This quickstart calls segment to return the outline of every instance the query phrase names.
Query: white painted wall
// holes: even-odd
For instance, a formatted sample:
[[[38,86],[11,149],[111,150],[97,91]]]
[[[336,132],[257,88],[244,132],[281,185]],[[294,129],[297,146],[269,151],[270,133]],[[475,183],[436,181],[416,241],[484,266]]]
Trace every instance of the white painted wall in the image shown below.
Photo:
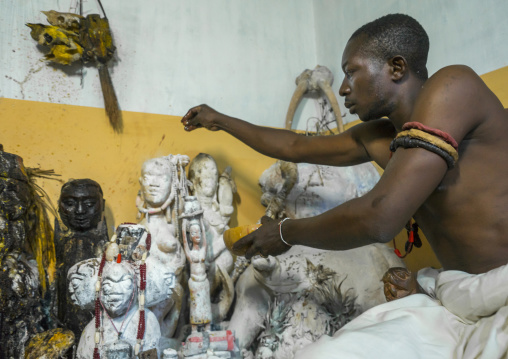
[[[183,115],[190,106],[207,103],[221,111],[257,124],[282,127],[289,102],[295,88],[294,79],[306,68],[312,68],[317,64],[328,66],[336,76],[335,90],[342,79],[340,60],[343,47],[354,30],[365,23],[387,13],[404,12],[416,17],[428,31],[431,43],[429,69],[431,73],[448,64],[461,63],[468,65],[481,74],[508,65],[508,24],[502,15],[508,13],[508,2],[504,0],[436,0],[414,1],[376,0],[191,0],[152,0],[143,2],[103,0],[117,46],[117,61],[111,65],[112,76],[122,110],[173,115]],[[104,107],[97,72],[92,66],[85,67],[82,84],[79,65],[69,67],[49,66],[39,60],[43,54],[30,37],[26,22],[47,23],[40,10],[70,11],[76,6],[76,0],[1,0],[0,5],[0,97],[98,107]],[[315,101],[309,100],[299,107],[296,120],[298,128],[305,128],[306,119],[316,113]],[[85,14],[100,12],[96,0],[84,0]]]
[[[444,66],[455,64],[464,64],[470,66],[479,74],[490,72],[508,65],[508,22],[505,17],[508,12],[508,0],[426,0],[422,1],[410,0],[314,0],[315,25],[316,33],[317,61],[328,66],[337,77],[333,87],[337,94],[343,76],[340,66],[342,51],[352,33],[364,24],[389,13],[404,13],[412,16],[420,22],[429,35],[430,45],[428,64],[429,76]],[[346,122],[354,119],[343,107],[343,114],[347,113]]]

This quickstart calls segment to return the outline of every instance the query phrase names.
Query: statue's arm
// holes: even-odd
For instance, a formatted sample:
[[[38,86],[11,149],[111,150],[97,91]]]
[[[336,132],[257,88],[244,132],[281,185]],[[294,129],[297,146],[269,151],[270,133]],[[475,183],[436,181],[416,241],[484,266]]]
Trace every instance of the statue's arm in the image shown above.
[[[190,264],[192,261],[189,254],[190,252],[190,250],[187,237],[187,233],[186,229],[188,224],[188,222],[186,218],[184,218],[182,222],[182,239],[184,248],[184,252]]]

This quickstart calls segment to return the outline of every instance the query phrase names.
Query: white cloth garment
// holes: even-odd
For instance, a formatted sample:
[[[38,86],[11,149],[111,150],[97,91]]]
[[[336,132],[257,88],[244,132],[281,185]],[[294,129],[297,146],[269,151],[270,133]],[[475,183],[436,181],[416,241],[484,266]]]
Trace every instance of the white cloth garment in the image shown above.
[[[425,269],[419,272],[418,277],[419,284],[431,295],[417,294],[377,306],[365,312],[335,333],[333,337],[325,336],[296,353],[295,359],[319,358],[324,359],[340,358],[355,359],[360,358],[419,359],[447,358],[460,359],[485,359],[508,358],[508,264],[483,274],[474,275],[458,271],[439,271],[432,269]]]

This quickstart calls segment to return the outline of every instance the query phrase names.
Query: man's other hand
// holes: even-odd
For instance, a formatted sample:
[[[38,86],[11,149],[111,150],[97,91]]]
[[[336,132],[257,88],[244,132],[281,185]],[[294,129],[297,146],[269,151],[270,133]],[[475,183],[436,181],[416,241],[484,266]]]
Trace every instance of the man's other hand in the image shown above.
[[[279,226],[279,222],[264,215],[261,220],[262,226],[256,230],[244,237],[234,244],[233,248],[235,251],[246,247],[247,249],[245,256],[247,259],[251,259],[254,255],[260,255],[263,257],[268,257],[269,255],[276,256],[287,251],[290,247],[280,240]]]

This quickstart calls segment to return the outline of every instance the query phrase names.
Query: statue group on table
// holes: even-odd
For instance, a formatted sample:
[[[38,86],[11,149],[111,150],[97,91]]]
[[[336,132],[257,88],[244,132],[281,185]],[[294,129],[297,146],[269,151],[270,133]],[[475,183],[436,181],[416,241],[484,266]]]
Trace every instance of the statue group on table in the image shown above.
[[[282,256],[265,258],[256,256],[250,261],[232,255],[226,247],[223,237],[233,213],[236,188],[229,166],[221,173],[213,157],[207,154],[200,154],[191,161],[186,155],[172,155],[151,159],[142,164],[140,179],[140,189],[136,200],[139,222],[119,224],[113,236],[109,237],[104,212],[105,203],[100,185],[91,179],[70,180],[62,186],[55,223],[55,238],[57,277],[57,324],[75,334],[67,340],[67,357],[94,358],[292,358],[295,351],[327,334],[331,334],[364,310],[384,301],[382,278],[387,269],[404,265],[387,247],[374,245],[345,252],[324,251],[295,246]],[[299,165],[277,162],[260,179],[266,213],[273,218],[306,216],[324,211],[327,203],[343,201],[362,194],[350,184],[369,177],[373,185],[378,176],[373,168],[366,167],[354,172],[337,173],[330,167]],[[35,325],[44,319],[42,306],[34,300],[29,325]],[[18,215],[3,214],[12,224],[2,227],[19,236],[22,232],[13,230]],[[332,184],[336,182],[349,184],[347,191],[337,191]],[[3,268],[13,250],[2,249]],[[26,276],[24,281],[37,287],[37,276]],[[18,252],[24,239],[13,237],[10,243],[18,242]],[[32,332],[40,333],[53,328],[41,326]],[[23,188],[23,178],[15,180],[19,190]],[[366,263],[361,259],[365,254],[374,259]],[[15,181],[2,178],[2,183]],[[26,267],[34,264],[26,259]]]

